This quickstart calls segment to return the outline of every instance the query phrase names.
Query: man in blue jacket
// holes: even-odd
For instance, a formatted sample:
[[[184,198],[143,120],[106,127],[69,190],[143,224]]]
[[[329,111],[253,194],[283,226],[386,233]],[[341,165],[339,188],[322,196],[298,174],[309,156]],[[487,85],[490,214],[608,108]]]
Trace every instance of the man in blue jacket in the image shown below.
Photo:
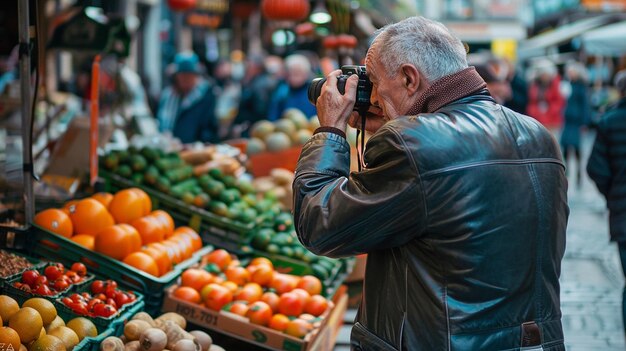
[[[216,99],[210,82],[202,77],[197,55],[187,52],[176,54],[173,65],[174,71],[172,78],[172,85],[164,90],[161,95],[158,107],[157,118],[159,122],[159,130],[163,132],[168,131],[185,143],[191,143],[196,141],[207,142],[218,142],[218,123],[215,114]]]

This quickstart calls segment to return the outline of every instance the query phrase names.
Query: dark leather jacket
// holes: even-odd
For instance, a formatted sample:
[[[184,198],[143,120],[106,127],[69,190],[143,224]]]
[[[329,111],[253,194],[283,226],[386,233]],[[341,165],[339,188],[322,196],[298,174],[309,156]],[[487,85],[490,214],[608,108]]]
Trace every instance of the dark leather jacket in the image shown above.
[[[362,302],[352,333],[352,348],[358,350],[516,350],[523,346],[542,344],[544,350],[564,350],[559,295],[559,275],[565,247],[565,233],[568,214],[566,179],[559,149],[550,133],[535,120],[498,105],[484,92],[455,101],[433,113],[402,117],[389,122],[369,139],[364,157],[367,168],[349,175],[349,145],[343,137],[332,133],[317,133],[303,148],[297,168],[294,189],[296,227],[301,242],[316,254],[339,257],[368,253]]]

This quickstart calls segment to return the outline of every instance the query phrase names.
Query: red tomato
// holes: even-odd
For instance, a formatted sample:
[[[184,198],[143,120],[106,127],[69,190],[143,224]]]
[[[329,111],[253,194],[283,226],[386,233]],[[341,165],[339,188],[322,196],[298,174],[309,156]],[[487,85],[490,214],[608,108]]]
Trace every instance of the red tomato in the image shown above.
[[[117,311],[113,306],[105,304],[98,304],[94,306],[93,312],[95,316],[106,317],[104,318],[109,317],[117,313]]]
[[[115,308],[117,309],[122,306],[118,306],[118,305],[114,299],[109,299],[111,298],[107,299],[106,300],[106,304],[110,305]]]
[[[116,304],[116,306],[120,307],[128,303],[132,302],[129,295],[127,293],[121,292],[120,292],[114,297],[114,301]]]
[[[88,311],[92,311],[95,306],[95,305],[99,304],[103,304],[104,303],[102,300],[98,299],[92,299],[87,302],[87,307]]]
[[[88,292],[84,292],[80,294],[85,300],[88,300],[92,298],[91,294],[88,293]]]
[[[30,286],[34,286],[36,281],[39,276],[39,272],[35,270],[29,270],[24,272],[23,271],[21,281],[26,284]]]
[[[75,313],[81,315],[87,315],[89,312],[87,308],[87,304],[83,302],[74,302],[68,307]]]
[[[87,272],[87,268],[86,267],[83,263],[77,262],[71,265],[71,271],[73,271],[77,273],[80,277],[82,277],[86,276]]]
[[[106,295],[102,293],[100,293],[95,295],[92,297],[97,298],[104,301],[105,300],[107,299]]]
[[[205,305],[209,308],[214,310],[219,311],[223,306],[232,301],[232,292],[227,288],[223,286],[213,283],[212,283],[203,288],[203,293]]]
[[[48,281],[48,278],[44,275],[41,275],[36,278],[34,286],[35,285],[36,286],[44,285],[47,285]]]
[[[55,281],[63,275],[63,272],[58,266],[54,265],[50,265],[52,266],[47,266],[44,271],[44,275],[51,281]]]
[[[80,281],[81,281],[82,278],[75,272],[73,271],[68,271],[64,274],[73,282],[71,283],[76,283]]]
[[[290,292],[281,294],[279,304],[279,312],[288,316],[298,316],[303,313],[305,302],[297,293]]]
[[[84,301],[84,297],[77,293],[73,293],[75,294],[70,295],[70,298],[75,302],[80,302]]]
[[[117,282],[113,280],[106,280],[105,284],[107,288],[108,287],[117,288],[118,286]]]
[[[101,280],[95,280],[91,285],[91,290],[93,294],[99,294],[104,292],[105,286],[103,281]]]
[[[70,298],[69,297],[65,297],[61,299],[62,303],[63,303],[67,306],[70,306],[74,301]]]
[[[111,286],[107,286],[105,289],[104,294],[105,294],[107,298],[115,298],[115,297],[118,292],[115,288]]]
[[[53,295],[53,293],[47,285],[43,284],[42,284],[38,286],[34,291],[35,294],[48,296],[49,295]]]
[[[62,291],[66,290],[69,286],[69,285],[65,279],[59,278],[54,281],[53,288],[58,291]]]
[[[312,295],[307,301],[305,307],[305,312],[311,314],[315,316],[319,316],[325,312],[328,307],[328,303],[327,299],[320,295]]]
[[[250,305],[246,314],[247,317],[249,318],[251,323],[266,326],[268,325],[273,315],[271,307],[266,303],[261,301],[257,301]]]

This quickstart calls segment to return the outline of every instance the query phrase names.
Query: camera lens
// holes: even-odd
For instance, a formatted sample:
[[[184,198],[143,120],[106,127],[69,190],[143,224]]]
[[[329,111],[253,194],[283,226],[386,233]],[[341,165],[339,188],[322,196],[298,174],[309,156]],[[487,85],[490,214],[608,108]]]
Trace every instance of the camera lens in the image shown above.
[[[316,102],[319,97],[320,96],[322,87],[326,80],[326,78],[314,78],[308,88],[308,98],[310,102],[314,105],[316,105]]]

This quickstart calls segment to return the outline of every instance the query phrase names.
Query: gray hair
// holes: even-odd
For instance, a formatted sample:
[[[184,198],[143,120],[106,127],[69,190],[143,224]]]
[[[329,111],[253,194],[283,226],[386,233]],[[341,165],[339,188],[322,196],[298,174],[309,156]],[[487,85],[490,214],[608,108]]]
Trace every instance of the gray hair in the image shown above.
[[[386,68],[388,76],[394,76],[403,64],[408,63],[414,65],[429,82],[460,71],[468,67],[465,47],[458,37],[453,34],[441,23],[418,16],[414,16],[393,24],[386,25],[375,33],[377,36],[375,40],[379,47],[377,51],[380,62]]]
[[[311,64],[309,60],[306,56],[299,54],[295,54],[288,56],[285,60],[285,66],[287,69],[289,71],[295,68],[299,68],[307,72],[311,72]]]
[[[568,61],[566,64],[565,68],[565,72],[570,80],[570,72],[573,72],[578,75],[579,79],[580,79],[585,82],[589,81],[588,80],[588,73],[586,68],[582,63],[575,61]]]
[[[615,77],[614,78],[614,83],[615,87],[619,90],[620,93],[626,95],[626,69],[625,69],[616,73]]]

